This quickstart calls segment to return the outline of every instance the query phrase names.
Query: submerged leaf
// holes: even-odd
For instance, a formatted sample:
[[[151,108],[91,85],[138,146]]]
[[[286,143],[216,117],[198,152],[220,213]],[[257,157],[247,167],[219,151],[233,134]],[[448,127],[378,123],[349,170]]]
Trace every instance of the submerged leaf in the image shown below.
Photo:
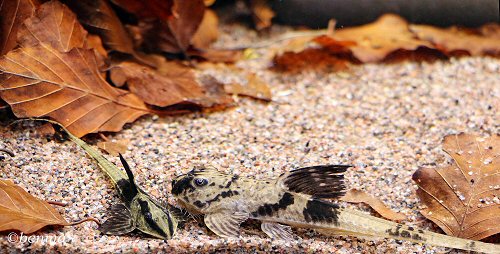
[[[456,135],[449,135],[444,138],[443,145],[443,150],[451,156],[456,164],[434,169],[426,168],[421,168],[414,173],[413,179],[418,185],[417,195],[427,207],[421,210],[422,215],[434,222],[448,234],[458,237],[479,240],[495,234],[500,233],[500,200],[500,136],[481,137],[470,134],[461,133]]]
[[[173,16],[166,21],[160,21],[156,22],[154,28],[150,30],[147,36],[148,38],[146,42],[149,46],[151,48],[156,50],[157,48],[168,53],[185,53],[190,45],[193,37],[201,23],[205,12],[205,5],[203,0],[192,0],[188,1],[180,0],[175,0],[172,8]]]
[[[26,19],[34,15],[36,8],[39,4],[37,0],[0,0],[0,56],[4,55],[9,51],[13,49],[17,44],[17,33],[19,28],[23,23]]]
[[[5,231],[18,230],[26,234],[29,234],[39,230],[45,226],[54,225],[59,225],[61,226],[70,225],[50,204],[33,196],[20,187],[16,185],[10,180],[4,180],[0,179],[0,232]]]
[[[355,57],[362,62],[375,62],[381,60],[394,51],[402,49],[407,50],[414,50],[422,46],[431,47],[430,43],[415,38],[414,34],[409,31],[407,22],[400,17],[392,14],[386,14],[373,23],[357,27],[340,29],[336,30],[332,37],[340,43],[354,42],[356,44],[349,47]]]
[[[223,90],[216,93],[216,95],[210,94],[204,85],[197,80],[194,73],[191,69],[173,62],[161,61],[157,61],[158,68],[157,70],[131,62],[123,62],[115,66],[111,70],[111,79],[116,85],[120,86],[126,82],[131,92],[143,99],[146,103],[160,107],[165,107],[181,103],[190,103],[205,107],[210,107],[221,103],[219,96],[228,97]]]
[[[35,46],[42,43],[46,44],[59,51],[67,52],[76,47],[83,48],[85,47],[87,38],[87,31],[81,26],[76,17],[76,16],[70,9],[59,2],[55,1],[51,1],[42,5],[37,11],[35,16],[26,20],[19,30],[18,37],[18,41],[21,47]]]
[[[352,190],[347,191],[345,195],[341,197],[342,201],[353,203],[365,203],[373,209],[383,217],[394,221],[398,221],[405,220],[406,216],[400,213],[398,213],[386,207],[384,203],[378,199],[370,195],[363,191],[355,189],[350,189]]]
[[[66,53],[60,52],[48,46],[40,46],[21,48],[10,52],[0,60],[0,95],[6,102],[10,104],[14,113],[18,117],[50,117],[60,122],[77,136],[82,136],[88,133],[102,131],[119,131],[125,123],[131,122],[143,115],[148,113],[148,109],[142,101],[134,95],[126,91],[112,87],[100,75],[94,53],[89,49],[75,48]]]
[[[130,140],[126,139],[124,140],[112,141],[98,142],[97,145],[99,148],[105,151],[109,154],[113,156],[118,156],[119,154],[123,154],[127,151]]]
[[[500,55],[500,37],[495,38],[494,27],[490,26],[485,32],[488,36],[484,36],[467,32],[456,27],[452,27],[447,29],[438,28],[424,25],[411,25],[410,29],[419,39],[431,42],[437,48],[446,53],[452,53],[458,51],[464,51],[469,53],[474,56],[487,54],[492,55]]]
[[[247,75],[247,80],[246,84],[234,83],[226,84],[225,87],[226,91],[231,94],[243,95],[267,101],[270,101],[272,98],[272,94],[269,86],[256,75],[254,74]]]

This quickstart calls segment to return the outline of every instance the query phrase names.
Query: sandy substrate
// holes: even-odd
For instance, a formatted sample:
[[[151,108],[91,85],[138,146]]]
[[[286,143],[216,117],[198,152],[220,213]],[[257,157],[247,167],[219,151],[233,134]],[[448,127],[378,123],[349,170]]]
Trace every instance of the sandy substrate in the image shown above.
[[[295,75],[276,73],[268,70],[270,50],[262,49],[257,51],[261,58],[239,62],[238,66],[254,72],[271,86],[274,96],[274,102],[266,103],[239,97],[239,106],[230,110],[208,114],[198,113],[175,117],[145,117],[127,127],[119,133],[108,137],[115,140],[130,139],[129,149],[124,155],[135,171],[137,183],[159,200],[174,202],[170,193],[170,181],[174,175],[188,171],[196,164],[211,164],[221,170],[259,178],[274,177],[294,167],[331,163],[356,165],[347,174],[349,186],[363,189],[382,200],[393,209],[408,216],[407,223],[435,231],[440,231],[418,213],[419,205],[411,175],[420,166],[434,167],[451,162],[441,149],[441,140],[445,135],[458,132],[499,133],[500,60],[491,58],[465,58],[433,63],[406,63],[390,65],[364,65],[352,67],[349,71],[333,73],[315,73],[311,71]],[[246,235],[239,239],[226,240],[208,233],[194,222],[188,222],[184,228],[179,229],[175,238],[166,242],[136,234],[118,237],[101,235],[93,222],[76,226],[45,230],[34,235],[60,237],[62,243],[12,243],[6,234],[0,236],[0,252],[11,253],[22,251],[93,252],[228,252],[333,253],[441,253],[446,249],[392,240],[363,240],[353,237],[325,237],[308,230],[295,230],[300,240],[290,242],[272,241],[260,235]],[[0,145],[15,152],[17,157],[0,160],[0,178],[12,179],[38,198],[69,203],[66,208],[56,208],[71,222],[90,216],[104,220],[106,208],[119,201],[114,188],[108,179],[85,153],[70,141],[59,142],[34,135],[33,128],[18,126],[13,127],[0,127],[1,136]],[[246,43],[256,35],[240,27],[228,27],[222,41],[228,44]],[[223,80],[237,79],[233,73],[204,70]],[[343,204],[373,213],[368,207]],[[95,144],[98,140],[94,137],[85,141]],[[107,156],[112,162],[118,162],[117,158]]]

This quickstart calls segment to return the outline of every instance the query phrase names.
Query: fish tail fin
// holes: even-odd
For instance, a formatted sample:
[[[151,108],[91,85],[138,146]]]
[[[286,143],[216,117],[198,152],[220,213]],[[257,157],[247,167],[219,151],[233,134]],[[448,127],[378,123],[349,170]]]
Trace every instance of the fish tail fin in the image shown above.
[[[325,228],[321,229],[321,233],[340,234],[344,231],[345,235],[356,235],[368,237],[383,237],[393,239],[403,240],[443,247],[472,251],[487,253],[495,253],[500,254],[500,245],[488,243],[445,235],[405,225],[386,220],[368,215],[358,211],[346,210],[342,210],[339,220],[339,224],[336,228],[332,229]]]

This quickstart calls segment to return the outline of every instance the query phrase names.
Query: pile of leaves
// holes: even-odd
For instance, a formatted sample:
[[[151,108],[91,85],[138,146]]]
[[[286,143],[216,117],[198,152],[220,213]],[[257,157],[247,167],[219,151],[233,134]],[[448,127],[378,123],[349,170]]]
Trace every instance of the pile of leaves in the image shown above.
[[[461,56],[465,55],[476,56],[486,55],[493,56],[500,56],[500,24],[487,24],[477,29],[468,29],[456,27],[440,28],[424,25],[409,24],[405,19],[393,14],[385,14],[373,23],[357,27],[352,27],[335,30],[333,25],[327,29],[323,35],[307,36],[291,42],[274,57],[275,68],[279,70],[288,71],[300,70],[304,68],[315,68],[319,65],[329,65],[334,69],[344,69],[346,62],[362,63],[389,62],[397,60],[425,60],[444,59],[454,56]]]
[[[115,0],[111,3],[106,0],[60,1],[50,1],[43,3],[37,0],[2,0],[0,4],[0,98],[0,108],[10,107],[16,117],[49,117],[61,123],[73,133],[80,137],[88,133],[107,131],[119,131],[125,123],[129,123],[146,114],[173,114],[202,109],[222,109],[235,105],[231,94],[262,95],[259,99],[270,100],[268,86],[260,86],[258,90],[239,85],[235,91],[209,76],[197,76],[194,70],[185,59],[204,59],[227,62],[235,61],[239,55],[237,51],[217,51],[209,48],[210,44],[217,39],[217,16],[207,8],[203,0],[184,1],[180,0],[159,1]],[[166,60],[168,56],[177,60]]]

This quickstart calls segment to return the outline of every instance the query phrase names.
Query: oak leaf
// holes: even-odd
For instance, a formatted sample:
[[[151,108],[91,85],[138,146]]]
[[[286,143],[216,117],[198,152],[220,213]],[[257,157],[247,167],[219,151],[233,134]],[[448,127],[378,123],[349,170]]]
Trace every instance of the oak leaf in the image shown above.
[[[492,27],[485,29],[491,29],[483,31],[489,36],[484,36],[468,32],[462,29],[456,27],[452,27],[445,29],[422,25],[410,25],[410,30],[419,38],[430,42],[438,49],[446,53],[451,53],[459,51],[464,51],[469,53],[474,56],[483,55],[500,55],[500,38],[496,37]]]
[[[57,225],[64,226],[71,225],[48,203],[33,196],[20,187],[16,185],[10,180],[4,180],[0,179],[0,231],[6,231],[17,230],[27,234],[29,234],[39,230],[44,227],[51,225]]]
[[[398,213],[385,206],[383,202],[376,198],[370,195],[363,191],[356,189],[351,189],[340,199],[343,201],[353,203],[365,203],[373,209],[379,214],[383,217],[394,221],[398,221],[405,220],[407,217],[400,213]]]
[[[0,56],[4,55],[9,51],[13,49],[17,44],[17,32],[19,28],[23,23],[26,19],[34,15],[36,8],[40,3],[36,0],[0,0]]]
[[[421,168],[414,173],[413,179],[419,187],[417,194],[426,208],[422,209],[421,213],[436,224],[448,234],[463,238],[478,240],[500,233],[500,138],[499,134],[488,137],[482,137],[470,134],[463,133],[455,135],[447,135],[443,141],[443,150],[453,158],[455,164],[434,169],[428,168]]]

